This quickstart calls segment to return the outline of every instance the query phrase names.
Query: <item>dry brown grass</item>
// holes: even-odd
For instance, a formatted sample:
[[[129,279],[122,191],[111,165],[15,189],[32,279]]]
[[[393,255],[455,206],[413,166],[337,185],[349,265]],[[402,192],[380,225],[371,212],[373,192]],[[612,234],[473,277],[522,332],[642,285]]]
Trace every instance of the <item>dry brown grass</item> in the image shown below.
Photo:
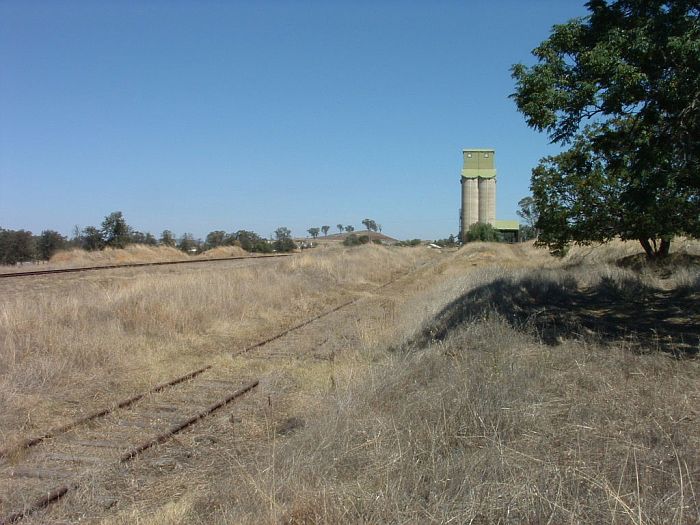
[[[636,356],[622,348],[612,351],[581,341],[570,341],[552,350],[530,335],[518,332],[497,317],[456,329],[444,343],[407,355],[396,356],[371,370],[366,380],[328,396],[326,409],[309,428],[277,446],[274,462],[257,472],[254,486],[271,487],[262,493],[251,488],[236,500],[247,512],[232,509],[227,519],[249,522],[274,499],[269,522],[300,523],[404,523],[409,522],[456,523],[690,523],[698,520],[698,456],[697,406],[700,399],[697,362],[681,362],[657,355]]]
[[[69,285],[30,294],[10,294],[4,298],[0,312],[0,403],[4,410],[0,422],[0,446],[64,420],[78,409],[85,410],[185,371],[225,350],[232,350],[253,343],[340,302],[365,286],[381,284],[396,272],[410,269],[417,259],[394,250],[372,246],[357,250],[336,250],[330,253],[306,254],[289,259],[224,269],[217,265],[187,273],[141,273],[137,270],[122,270],[112,278],[80,276],[68,281]]]
[[[250,256],[251,254],[238,246],[226,246],[214,248],[203,252],[195,256],[191,256],[174,247],[131,244],[122,249],[108,248],[96,251],[88,251],[78,248],[60,251],[53,255],[49,261],[45,262],[29,263],[17,266],[8,266],[0,265],[0,273],[11,273],[29,271],[116,265],[160,262],[181,261]]]
[[[252,255],[239,246],[221,246],[207,250],[200,254],[195,257],[198,259],[206,259],[216,258],[237,257],[247,256]]]
[[[610,297],[623,302],[630,277],[665,290],[680,288],[698,268],[683,268],[680,277],[639,274],[614,265],[586,264],[572,270],[570,262],[550,260],[548,270],[514,269],[502,247],[474,244],[420,273],[399,292],[384,298],[357,329],[356,347],[335,360],[333,388],[314,389],[305,410],[302,400],[296,408],[307,416],[307,425],[286,438],[270,431],[246,453],[217,465],[226,475],[209,477],[205,492],[189,495],[179,521],[215,523],[629,523],[694,523],[700,520],[700,433],[697,426],[700,402],[700,363],[695,359],[678,359],[651,349],[639,354],[638,346],[626,340],[601,341],[597,335],[563,330],[549,343],[533,322],[515,322],[498,312],[501,289],[466,315],[451,315],[464,304],[459,300],[502,280],[534,292],[540,284],[539,309],[564,289],[586,289],[602,281],[619,288]],[[154,523],[165,523],[169,507],[148,514]],[[493,258],[506,264],[482,265]],[[536,261],[540,255],[526,250]]]
[[[39,298],[37,306],[17,300],[0,321],[0,337],[10,335],[18,358],[0,391],[22,383],[24,367],[45,374],[45,383],[26,393],[55,390],[70,398],[75,389],[61,381],[103,377],[113,369],[125,381],[128,366],[142,366],[152,376],[167,356],[170,367],[208,357],[235,373],[262,376],[265,395],[273,393],[274,405],[263,401],[238,414],[242,423],[231,426],[229,416],[212,419],[207,433],[216,432],[220,443],[205,450],[192,445],[193,457],[169,473],[148,471],[147,461],[133,467],[120,487],[133,499],[110,512],[95,510],[91,521],[117,524],[216,523],[697,523],[700,519],[700,473],[699,446],[700,364],[696,358],[675,358],[660,344],[646,344],[642,324],[631,324],[624,335],[588,321],[627,313],[629,303],[634,313],[653,312],[656,328],[692,324],[697,317],[698,267],[691,261],[684,267],[635,269],[615,264],[628,248],[589,258],[557,260],[529,246],[474,244],[449,254],[369,246],[349,251],[320,250],[282,261],[275,270],[258,266],[218,272],[138,278],[76,289],[72,306],[65,297]],[[220,357],[220,351],[321,310],[348,294],[366,297],[357,307],[317,325],[324,359],[296,357],[284,340],[267,354],[231,360]],[[72,325],[86,333],[95,322],[106,339],[99,357],[89,367],[66,345]],[[49,338],[30,329],[41,318],[52,319],[51,330],[61,335],[55,357],[37,351]],[[411,276],[375,295],[367,292],[397,270],[419,267]],[[97,483],[77,494],[75,504],[107,489]],[[174,453],[192,438],[184,437],[157,453]],[[290,353],[288,359],[274,358],[278,350]],[[677,304],[691,305],[674,313]],[[40,366],[53,358],[54,367]],[[296,421],[293,431],[281,431]]]
[[[47,266],[66,267],[96,266],[103,265],[166,261],[187,260],[189,256],[176,248],[164,246],[152,246],[133,244],[121,249],[108,248],[96,251],[87,251],[80,249],[74,249],[58,252],[52,256]]]

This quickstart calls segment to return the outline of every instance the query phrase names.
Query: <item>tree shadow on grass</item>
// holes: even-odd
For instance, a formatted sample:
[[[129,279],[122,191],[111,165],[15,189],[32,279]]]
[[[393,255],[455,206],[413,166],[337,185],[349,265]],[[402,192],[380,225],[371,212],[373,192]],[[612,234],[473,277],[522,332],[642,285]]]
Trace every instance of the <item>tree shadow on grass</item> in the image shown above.
[[[593,337],[603,344],[615,344],[625,341],[634,349],[645,352],[659,350],[679,356],[697,355],[700,345],[700,278],[693,284],[670,291],[649,287],[637,280],[604,278],[595,286],[582,289],[572,277],[557,280],[536,275],[515,280],[503,278],[470,291],[447,305],[419,335],[415,343],[421,344],[443,339],[458,325],[481,319],[495,312],[516,328],[534,328],[547,345],[556,345],[566,338]]]

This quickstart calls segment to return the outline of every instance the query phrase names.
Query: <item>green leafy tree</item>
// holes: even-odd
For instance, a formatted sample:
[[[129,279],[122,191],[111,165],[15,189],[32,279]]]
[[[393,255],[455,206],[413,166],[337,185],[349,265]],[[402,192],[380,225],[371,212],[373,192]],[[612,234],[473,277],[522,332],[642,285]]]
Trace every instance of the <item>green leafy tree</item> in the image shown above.
[[[340,234],[341,233],[342,233],[344,229],[344,226],[341,224],[337,224],[336,226]]]
[[[105,217],[104,221],[102,223],[102,233],[104,245],[115,248],[124,248],[130,241],[130,229],[121,211],[116,211]]]
[[[275,230],[274,236],[275,235],[274,249],[278,252],[289,252],[296,249],[296,245],[293,241],[291,237],[291,232],[288,228],[284,227],[280,227]]]
[[[269,244],[256,233],[252,231],[240,230],[235,233],[231,234],[230,238],[235,242],[236,242],[245,250],[251,252],[256,252],[265,251]],[[271,247],[270,249],[266,251],[271,251]]]
[[[354,226],[350,225],[348,225],[344,228],[347,233],[351,233],[355,230]]]
[[[466,236],[466,241],[469,242],[479,241],[486,242],[498,242],[502,240],[500,232],[498,232],[491,224],[477,222],[471,225],[468,230]]]
[[[31,231],[21,230],[16,231],[0,229],[0,263],[10,265],[33,260],[36,258],[36,243]]]
[[[535,225],[539,217],[537,206],[533,197],[528,196],[521,199],[518,203],[518,209],[516,212],[523,220],[525,224],[533,228]]]
[[[314,228],[310,228],[307,230],[310,235],[315,239],[317,238],[320,232],[320,229],[316,227],[312,227]]]
[[[134,230],[130,230],[129,235],[129,243],[132,244],[145,244],[146,238],[146,234],[140,231]]]
[[[586,4],[590,15],[554,27],[550,36],[532,52],[539,62],[529,68],[519,63],[512,69],[517,89],[512,96],[530,127],[547,133],[553,142],[570,148],[560,154],[543,159],[533,173],[532,183],[533,197],[540,215],[536,224],[540,243],[559,253],[570,243],[586,244],[592,241],[607,241],[615,237],[638,240],[649,257],[667,256],[673,236],[683,234],[700,237],[700,140],[700,8],[696,2],[680,0],[592,0]]]
[[[205,241],[205,249],[210,249],[226,245],[228,242],[229,237],[225,231],[217,230],[218,231],[213,231],[207,234]]]
[[[371,219],[365,219],[361,222],[366,228],[368,231],[372,231],[376,232],[378,229],[378,227],[375,221]]]
[[[157,245],[158,243],[156,239],[152,234],[148,232],[144,233],[136,230],[130,230],[130,236],[129,234],[130,243],[134,244],[151,245]]]
[[[37,254],[40,259],[49,260],[58,250],[65,249],[68,245],[68,240],[64,236],[57,232],[52,230],[43,230],[37,241]]]
[[[178,249],[187,253],[196,253],[199,248],[199,244],[191,233],[184,233],[180,239],[177,245]]]
[[[329,229],[330,231],[330,226],[326,225],[325,225],[321,227],[322,233],[323,231],[324,236],[327,236]]]
[[[87,226],[82,230],[80,238],[81,238],[81,246],[84,250],[91,251],[96,251],[104,248],[104,243],[102,233],[100,230],[93,226]]]
[[[175,236],[172,231],[168,230],[164,230],[161,235],[159,242],[162,245],[170,247],[176,247],[177,243]]]

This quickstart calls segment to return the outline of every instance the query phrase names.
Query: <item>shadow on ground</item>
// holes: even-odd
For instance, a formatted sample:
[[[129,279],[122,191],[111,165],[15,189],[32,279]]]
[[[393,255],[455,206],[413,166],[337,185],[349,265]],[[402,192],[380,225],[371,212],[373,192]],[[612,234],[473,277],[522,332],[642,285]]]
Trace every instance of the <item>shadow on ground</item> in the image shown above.
[[[700,280],[692,285],[669,291],[649,287],[634,279],[620,280],[604,278],[595,287],[580,289],[574,278],[554,279],[537,276],[516,280],[504,278],[472,290],[446,306],[421,333],[415,343],[421,344],[444,339],[452,329],[461,324],[484,318],[495,312],[517,329],[534,328],[547,345],[556,345],[568,338],[592,337],[604,344],[618,344],[625,340],[631,348],[640,351],[663,351],[679,355],[696,355],[700,347]]]

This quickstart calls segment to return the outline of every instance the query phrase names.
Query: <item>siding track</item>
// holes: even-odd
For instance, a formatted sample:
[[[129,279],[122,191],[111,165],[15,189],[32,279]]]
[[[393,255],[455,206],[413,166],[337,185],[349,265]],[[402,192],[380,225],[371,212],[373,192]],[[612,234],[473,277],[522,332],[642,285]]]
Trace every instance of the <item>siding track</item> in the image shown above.
[[[15,447],[0,451],[0,525],[15,523],[59,501],[68,493],[87,484],[97,473],[128,463],[157,445],[165,442],[215,412],[255,391],[259,383],[257,378],[234,378],[224,376],[210,363],[198,369],[116,403],[110,406],[26,440]],[[229,354],[233,357],[256,350],[320,319],[360,301],[362,296],[343,303],[264,340]],[[372,289],[378,292],[407,275],[400,274],[389,281]]]

